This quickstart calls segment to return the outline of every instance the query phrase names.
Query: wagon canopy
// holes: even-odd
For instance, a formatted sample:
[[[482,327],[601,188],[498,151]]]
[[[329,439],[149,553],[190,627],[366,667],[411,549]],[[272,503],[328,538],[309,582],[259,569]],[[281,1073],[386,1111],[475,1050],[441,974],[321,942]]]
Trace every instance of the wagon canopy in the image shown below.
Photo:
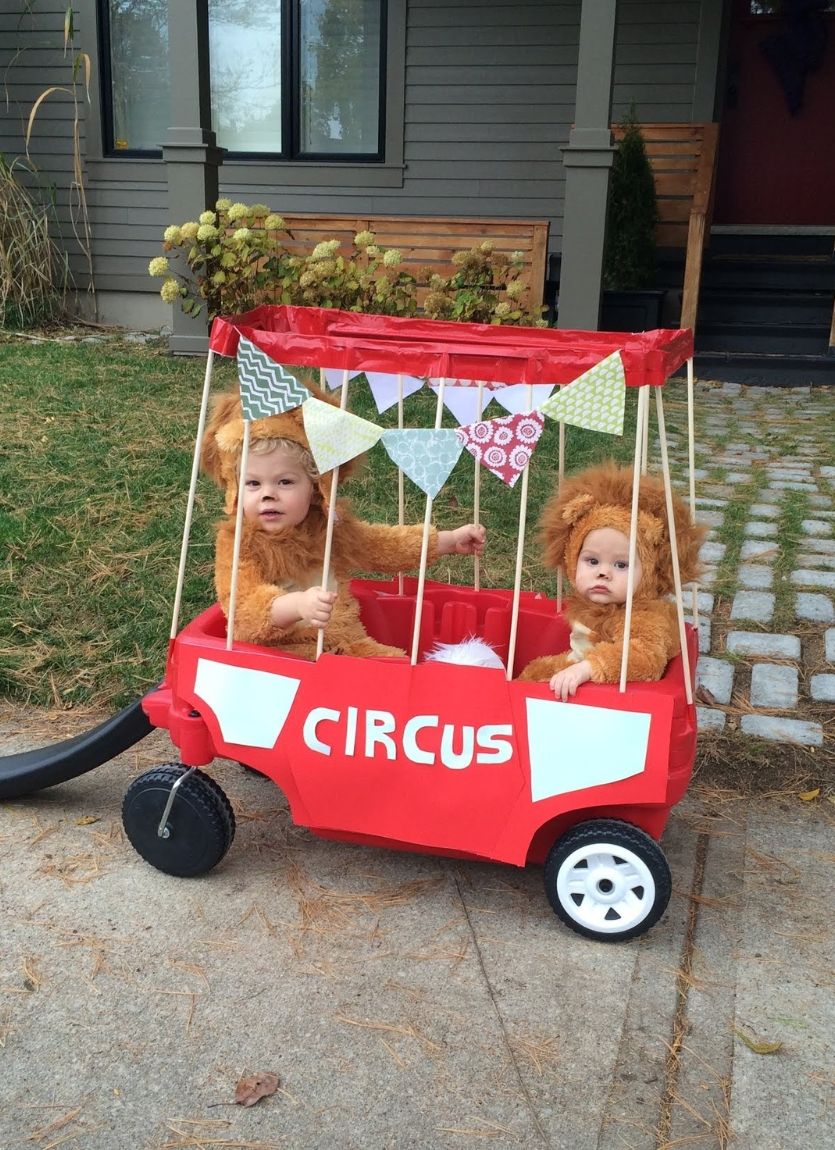
[[[628,387],[660,386],[693,355],[693,331],[663,329],[637,333],[597,332],[497,326],[352,313],[331,309],[265,305],[236,316],[214,319],[209,346],[218,355],[235,356],[241,334],[280,363],[323,368],[409,374],[428,377],[513,384],[567,384],[611,354],[620,351]]]

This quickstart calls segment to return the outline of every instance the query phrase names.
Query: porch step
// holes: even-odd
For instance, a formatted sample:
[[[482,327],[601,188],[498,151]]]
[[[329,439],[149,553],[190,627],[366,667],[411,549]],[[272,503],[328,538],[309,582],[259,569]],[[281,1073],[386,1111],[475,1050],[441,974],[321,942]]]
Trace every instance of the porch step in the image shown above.
[[[783,355],[822,355],[828,352],[829,324],[799,322],[791,323],[770,323],[761,319],[742,322],[703,322],[700,318],[698,332],[698,352],[721,351]]]
[[[728,289],[763,290],[831,291],[835,290],[835,262],[831,255],[804,255],[796,257],[785,255],[714,254],[711,249],[703,267],[702,291]]]
[[[804,290],[792,292],[774,290],[767,288],[749,288],[743,293],[724,288],[704,292],[700,301],[699,316],[700,325],[752,323],[791,325],[814,325],[825,329],[828,335],[831,320],[833,301],[833,292]]]
[[[767,386],[797,386],[835,383],[835,357],[829,347],[835,284],[835,261],[832,255],[833,235],[828,233],[791,234],[712,232],[704,262],[696,330],[696,367],[704,377]]]
[[[700,379],[726,381],[750,385],[784,387],[835,385],[835,354],[829,353],[814,355],[787,355],[722,351],[702,351],[697,348],[694,362],[697,375]]]

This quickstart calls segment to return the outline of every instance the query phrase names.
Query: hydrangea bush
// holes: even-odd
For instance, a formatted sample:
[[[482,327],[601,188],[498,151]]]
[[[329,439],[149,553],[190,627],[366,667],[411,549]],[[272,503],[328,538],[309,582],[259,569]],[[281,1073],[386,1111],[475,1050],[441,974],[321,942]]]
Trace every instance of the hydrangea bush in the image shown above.
[[[357,232],[348,249],[336,238],[320,242],[308,253],[301,252],[283,218],[262,204],[248,205],[219,198],[213,210],[206,210],[195,220],[166,228],[162,255],[150,260],[149,274],[164,279],[159,293],[167,303],[179,302],[185,313],[196,316],[205,308],[209,318],[241,312],[265,302],[336,308],[347,311],[406,316],[415,315],[421,305],[430,318],[505,324],[544,325],[539,312],[529,309],[527,284],[521,279],[522,253],[507,255],[495,252],[490,241],[454,256],[448,277],[425,268],[414,274],[406,268],[401,251],[379,247],[372,231]]]

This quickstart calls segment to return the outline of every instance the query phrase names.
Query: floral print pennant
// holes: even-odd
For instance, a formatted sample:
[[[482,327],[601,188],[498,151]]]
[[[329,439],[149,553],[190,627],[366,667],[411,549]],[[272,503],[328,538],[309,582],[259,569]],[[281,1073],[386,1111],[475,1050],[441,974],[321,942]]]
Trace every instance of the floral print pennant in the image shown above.
[[[484,466],[512,488],[528,463],[544,427],[544,418],[540,411],[529,411],[478,422],[458,428],[456,432],[463,446]]]

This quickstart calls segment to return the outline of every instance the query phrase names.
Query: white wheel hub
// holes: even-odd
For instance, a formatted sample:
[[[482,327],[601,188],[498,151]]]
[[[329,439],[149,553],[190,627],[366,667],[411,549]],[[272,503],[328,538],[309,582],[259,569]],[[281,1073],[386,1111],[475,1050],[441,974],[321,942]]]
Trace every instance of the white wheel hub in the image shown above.
[[[600,933],[613,934],[629,930],[641,923],[651,911],[655,901],[656,889],[651,872],[640,856],[628,849],[603,842],[583,845],[568,855],[559,868],[557,879],[557,893],[561,905],[568,915],[583,927]]]

